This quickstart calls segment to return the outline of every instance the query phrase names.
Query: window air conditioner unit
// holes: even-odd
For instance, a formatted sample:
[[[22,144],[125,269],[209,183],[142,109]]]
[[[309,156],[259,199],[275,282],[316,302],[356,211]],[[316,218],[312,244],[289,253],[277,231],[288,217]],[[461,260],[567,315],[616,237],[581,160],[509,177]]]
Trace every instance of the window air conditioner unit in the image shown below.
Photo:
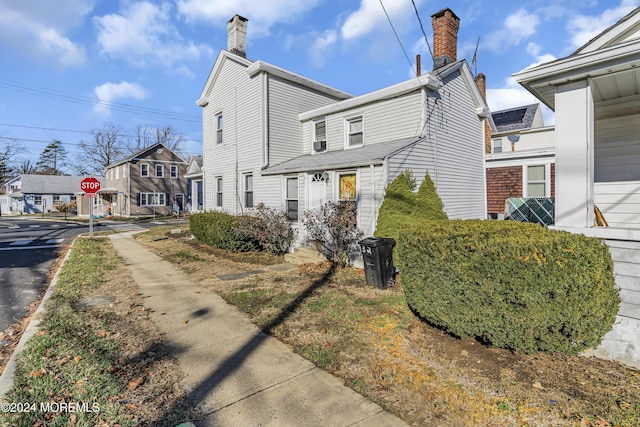
[[[326,149],[326,141],[314,141],[313,146],[314,151],[318,152],[327,150]]]

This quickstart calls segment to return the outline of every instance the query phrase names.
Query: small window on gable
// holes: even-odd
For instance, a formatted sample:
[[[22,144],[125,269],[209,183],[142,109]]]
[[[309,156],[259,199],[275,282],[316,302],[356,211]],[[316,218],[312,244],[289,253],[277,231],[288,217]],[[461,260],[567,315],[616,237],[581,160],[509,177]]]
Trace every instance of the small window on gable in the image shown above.
[[[347,148],[354,147],[358,147],[363,145],[363,116],[358,116],[346,120],[346,125],[347,129]]]
[[[326,120],[314,122],[313,152],[319,152],[326,151]]]
[[[222,144],[223,142],[223,118],[222,113],[220,113],[215,116],[216,143],[218,144]]]

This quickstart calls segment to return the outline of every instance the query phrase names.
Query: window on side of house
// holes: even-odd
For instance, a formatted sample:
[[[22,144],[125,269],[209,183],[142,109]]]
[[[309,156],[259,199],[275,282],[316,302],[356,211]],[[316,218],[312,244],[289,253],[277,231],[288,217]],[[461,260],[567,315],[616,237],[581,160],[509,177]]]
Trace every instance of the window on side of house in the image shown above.
[[[61,199],[60,195],[53,195],[53,203],[56,204],[54,203],[58,203],[62,200]]]
[[[347,142],[346,141],[347,148],[358,147],[363,145],[363,118],[361,115],[356,117],[350,118],[346,120]]]
[[[494,138],[496,139],[492,139],[492,152],[495,153],[500,153],[503,151],[502,142],[502,138]]]
[[[326,123],[325,119],[320,121],[314,122],[314,126],[313,131],[314,129],[313,142],[313,152],[321,152],[326,151]]]
[[[216,188],[216,201],[215,206],[218,207],[222,207],[223,205],[223,181],[222,177],[217,177],[215,178]]]
[[[164,165],[160,164],[156,164],[155,167],[155,176],[158,178],[163,178],[164,176]]]
[[[248,173],[244,175],[243,183],[244,187],[244,204],[246,208],[254,208],[253,188],[254,190],[253,181],[253,174]]]
[[[140,206],[166,206],[166,202],[167,198],[165,193],[140,193]]]
[[[119,166],[116,166],[115,169],[115,178],[116,180],[119,179],[119,173],[120,169]]]
[[[286,188],[285,201],[287,214],[290,221],[298,221],[298,177],[287,177],[285,182]]]
[[[42,205],[42,196],[40,195],[35,195],[34,198],[34,204],[37,205]]]
[[[178,166],[176,165],[171,165],[170,168],[170,177],[173,179],[177,179],[178,177]]]
[[[215,115],[215,121],[216,139],[216,143],[218,144],[222,144],[223,142],[223,118],[222,113],[219,113]]]
[[[531,165],[527,167],[527,197],[546,197],[546,174],[545,165]]]
[[[149,165],[144,163],[140,165],[140,176],[143,177],[148,177],[150,176]]]

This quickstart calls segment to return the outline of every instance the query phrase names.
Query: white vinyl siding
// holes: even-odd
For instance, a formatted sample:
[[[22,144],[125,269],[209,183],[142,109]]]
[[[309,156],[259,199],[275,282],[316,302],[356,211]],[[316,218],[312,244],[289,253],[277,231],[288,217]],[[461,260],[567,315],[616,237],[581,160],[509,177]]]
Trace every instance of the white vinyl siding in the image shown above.
[[[621,182],[594,183],[594,203],[599,208],[610,227],[640,229],[640,181],[619,181]]]

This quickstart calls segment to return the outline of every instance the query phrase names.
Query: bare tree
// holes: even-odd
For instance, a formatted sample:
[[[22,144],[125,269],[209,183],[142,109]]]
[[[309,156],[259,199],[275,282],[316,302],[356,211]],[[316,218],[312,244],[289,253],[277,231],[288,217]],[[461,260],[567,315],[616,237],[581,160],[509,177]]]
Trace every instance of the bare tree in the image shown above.
[[[101,129],[91,131],[93,136],[91,142],[80,141],[79,146],[81,153],[79,157],[79,162],[73,166],[75,172],[80,175],[103,175],[107,166],[121,159],[126,152],[125,143],[125,133],[120,125],[112,124],[107,124]]]
[[[20,153],[21,149],[16,140],[8,137],[0,137],[0,183],[3,183],[9,179],[10,179],[13,171],[12,165],[15,160],[16,155]]]
[[[169,125],[159,128],[140,125],[135,128],[132,135],[126,145],[129,152],[134,153],[142,150],[157,143],[162,143],[170,150],[182,156],[184,151],[185,136]]]
[[[32,162],[31,160],[27,159],[22,159],[22,161],[16,166],[15,171],[19,174],[35,174],[36,172],[36,167]]]

